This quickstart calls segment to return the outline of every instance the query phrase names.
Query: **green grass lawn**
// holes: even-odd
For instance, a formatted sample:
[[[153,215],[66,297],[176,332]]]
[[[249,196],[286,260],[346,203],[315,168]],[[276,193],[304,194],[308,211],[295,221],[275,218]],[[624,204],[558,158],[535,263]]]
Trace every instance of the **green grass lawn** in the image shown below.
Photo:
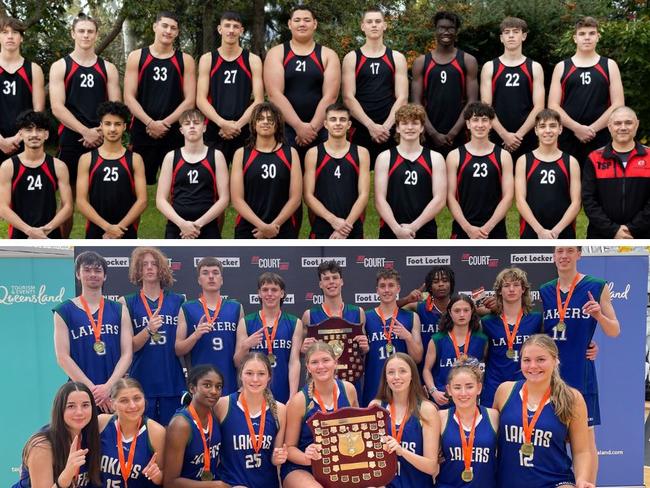
[[[142,217],[138,233],[140,238],[163,238],[166,220],[158,211],[155,205],[155,186],[148,186],[148,206]],[[374,206],[374,188],[373,181],[371,177],[371,185],[370,198],[364,225],[364,234],[366,238],[377,238],[379,231],[379,218]],[[446,207],[437,217],[438,229],[438,238],[446,238],[450,237],[452,219],[449,211]],[[507,227],[508,237],[512,239],[518,238],[519,232],[519,216],[514,203],[507,216]],[[222,235],[226,238],[232,238],[234,234],[234,222],[236,214],[233,208],[229,207],[226,213],[226,217]],[[72,231],[71,238],[84,238],[85,219],[75,210],[74,226]],[[582,209],[577,220],[577,238],[586,238],[586,232],[587,220]],[[300,233],[300,238],[308,238],[309,228],[306,207],[303,203],[303,221]],[[0,222],[0,238],[7,238],[7,222]]]

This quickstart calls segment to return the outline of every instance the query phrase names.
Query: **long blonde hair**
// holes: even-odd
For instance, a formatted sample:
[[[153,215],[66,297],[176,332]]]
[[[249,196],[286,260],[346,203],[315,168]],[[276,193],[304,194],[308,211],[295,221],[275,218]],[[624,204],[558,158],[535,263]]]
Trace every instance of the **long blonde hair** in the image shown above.
[[[568,426],[573,417],[574,396],[570,388],[560,376],[559,365],[559,351],[554,341],[548,336],[544,334],[534,334],[524,341],[521,350],[522,358],[526,348],[533,345],[539,346],[547,351],[556,363],[553,370],[551,378],[551,395],[550,400],[554,407],[556,415],[562,423]]]
[[[497,305],[496,314],[503,314],[503,305],[502,288],[506,280],[511,281],[520,281],[523,291],[521,299],[521,305],[525,314],[531,313],[532,305],[532,301],[530,295],[530,285],[525,271],[517,267],[510,267],[500,271],[495,280],[493,287],[496,294]]]
[[[336,363],[337,359],[333,349],[329,344],[321,340],[319,340],[311,345],[307,350],[305,354],[305,365],[309,364],[310,357],[317,352],[327,352],[334,360]],[[312,377],[308,370],[306,371],[307,378],[307,384],[308,402],[306,410],[310,410],[313,406],[314,384]],[[334,380],[336,380],[336,371],[335,369]]]
[[[279,429],[279,424],[277,410],[277,402],[275,399],[269,386],[272,378],[272,366],[266,354],[258,351],[252,351],[245,356],[242,361],[238,371],[238,381],[240,388],[243,384],[242,379],[242,373],[246,364],[251,361],[256,360],[262,363],[265,367],[269,376],[269,382],[263,392],[263,395],[274,419],[276,425]]]

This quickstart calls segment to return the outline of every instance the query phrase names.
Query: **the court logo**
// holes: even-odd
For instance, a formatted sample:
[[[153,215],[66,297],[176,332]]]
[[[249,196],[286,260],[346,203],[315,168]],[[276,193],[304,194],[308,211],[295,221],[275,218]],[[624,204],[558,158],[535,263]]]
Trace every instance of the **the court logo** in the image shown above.
[[[324,298],[322,294],[320,294],[312,292],[307,292],[305,295],[305,301],[315,304],[321,304],[324,302]]]
[[[429,256],[406,256],[406,266],[449,266],[451,263],[451,258],[449,255]]]
[[[499,258],[494,258],[489,255],[473,255],[469,253],[462,253],[461,261],[465,263],[469,266],[485,266],[490,268],[494,268],[498,267],[499,263]]]
[[[259,256],[252,256],[251,260],[251,264],[261,269],[268,269],[289,270],[289,261],[284,261],[280,258],[263,258]]]
[[[355,260],[356,264],[362,265],[365,268],[377,268],[394,269],[394,260],[389,260],[383,257],[367,257],[363,255],[358,255]]]

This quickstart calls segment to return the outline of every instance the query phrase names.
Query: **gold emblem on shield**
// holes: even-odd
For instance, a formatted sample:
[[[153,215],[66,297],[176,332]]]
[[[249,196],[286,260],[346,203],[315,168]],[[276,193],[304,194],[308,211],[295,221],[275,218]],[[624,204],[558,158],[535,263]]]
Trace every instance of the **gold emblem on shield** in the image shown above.
[[[338,440],[339,450],[342,455],[353,457],[358,455],[364,452],[365,448],[361,432],[347,432],[344,434],[338,434]]]
[[[332,348],[336,358],[338,360],[344,351],[344,346],[343,342],[339,339],[329,340],[329,344]]]

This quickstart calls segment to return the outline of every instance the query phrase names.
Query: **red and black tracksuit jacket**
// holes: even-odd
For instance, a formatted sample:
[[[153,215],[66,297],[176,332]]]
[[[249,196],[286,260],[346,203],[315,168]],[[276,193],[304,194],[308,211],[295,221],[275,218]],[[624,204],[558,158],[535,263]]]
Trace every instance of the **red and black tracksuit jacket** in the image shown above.
[[[613,149],[611,143],[592,152],[583,168],[582,187],[582,197],[584,210],[589,220],[587,238],[613,238],[621,225],[626,225],[634,238],[650,238],[650,157],[647,147],[638,143],[630,154],[627,165],[624,167],[619,156]]]

